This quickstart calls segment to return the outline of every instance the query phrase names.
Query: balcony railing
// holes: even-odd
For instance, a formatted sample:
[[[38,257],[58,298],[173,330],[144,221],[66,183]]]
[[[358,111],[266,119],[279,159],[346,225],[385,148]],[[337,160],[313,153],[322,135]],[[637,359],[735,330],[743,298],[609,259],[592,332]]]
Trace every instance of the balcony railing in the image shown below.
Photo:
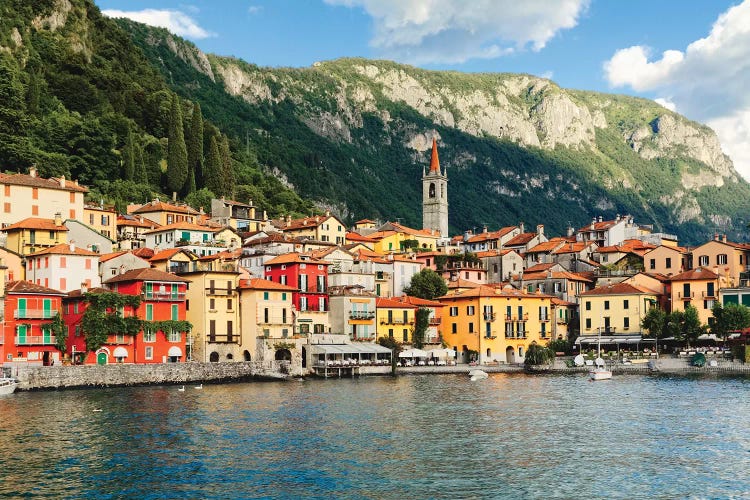
[[[350,319],[357,320],[364,320],[373,319],[375,315],[375,311],[351,311],[349,315]]]
[[[546,322],[550,321],[550,317],[547,315],[543,315],[538,319],[542,322]]]
[[[716,299],[717,297],[715,292],[711,293],[710,293],[706,291],[702,291],[702,297],[706,299]]]
[[[171,291],[163,292],[155,292],[157,291],[149,293],[144,291],[142,294],[145,300],[168,301],[180,301],[185,299],[185,292],[172,293]]]
[[[55,317],[59,312],[55,310],[43,309],[17,309],[14,313],[14,319],[50,319]]]
[[[489,322],[497,320],[496,319],[496,313],[494,312],[484,312],[483,315],[484,320]]]
[[[678,292],[678,298],[682,299],[687,298],[693,298],[695,297],[695,293],[694,291],[687,294],[685,294],[682,292]]]
[[[568,324],[569,320],[566,318],[557,318],[556,323],[559,324],[563,325]]]
[[[379,322],[383,325],[389,324],[398,325],[404,325],[409,323],[409,322],[402,319],[397,319],[393,318],[395,319],[384,319]]]
[[[437,326],[441,324],[441,318],[434,317],[430,317],[428,323],[431,326]]]
[[[508,338],[525,339],[526,337],[526,332],[524,331],[525,332],[510,333],[506,332],[505,337]]]
[[[519,318],[519,315],[507,315],[505,316],[505,320],[506,322],[517,321],[528,321],[528,317],[529,317],[528,313],[524,313]]]
[[[236,294],[236,290],[232,288],[232,289],[213,287],[215,288],[206,287],[205,290],[208,295],[234,295]]]
[[[55,345],[56,341],[55,336],[27,336],[23,337],[16,337],[16,345]]]

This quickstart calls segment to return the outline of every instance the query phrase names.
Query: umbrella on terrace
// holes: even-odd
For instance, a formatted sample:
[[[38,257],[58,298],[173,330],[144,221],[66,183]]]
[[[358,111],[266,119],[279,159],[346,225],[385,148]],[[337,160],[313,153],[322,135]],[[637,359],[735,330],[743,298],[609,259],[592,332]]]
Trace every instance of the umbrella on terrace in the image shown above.
[[[399,358],[424,358],[428,357],[428,352],[423,350],[414,348],[408,349],[403,351],[399,353]]]

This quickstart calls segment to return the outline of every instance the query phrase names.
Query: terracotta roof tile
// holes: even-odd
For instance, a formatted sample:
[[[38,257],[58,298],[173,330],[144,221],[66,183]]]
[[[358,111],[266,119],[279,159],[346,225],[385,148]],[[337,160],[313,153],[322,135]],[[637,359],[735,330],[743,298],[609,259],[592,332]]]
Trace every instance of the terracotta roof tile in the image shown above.
[[[587,291],[579,293],[580,296],[616,295],[650,294],[654,294],[654,292],[638,286],[624,282],[606,285]]]
[[[417,306],[389,298],[381,297],[376,299],[376,308],[404,309],[416,309]]]
[[[79,248],[74,246],[73,250],[71,252],[70,244],[60,244],[28,255],[28,257],[35,257],[45,255],[68,255],[91,256],[100,256],[97,253],[84,249]]]
[[[152,281],[175,282],[190,282],[190,280],[183,278],[171,273],[169,273],[152,268],[143,268],[130,270],[109,279],[104,282],[105,284],[112,283],[130,281]]]
[[[10,225],[4,228],[3,231],[8,231],[28,229],[32,229],[52,231],[62,231],[60,232],[68,231],[67,227],[63,225],[56,225],[54,219],[49,219],[30,217]]]
[[[525,245],[531,241],[538,233],[521,233],[510,240],[503,245],[507,247],[517,246],[521,246]]]
[[[0,183],[11,185],[18,185],[68,191],[86,193],[88,189],[71,181],[63,180],[63,185],[59,182],[63,179],[53,178],[47,179],[30,175],[17,173],[19,174],[0,174]]]
[[[265,265],[289,264],[290,263],[303,263],[312,264],[329,265],[329,263],[318,259],[311,258],[307,256],[297,253],[286,253],[278,256],[266,262]]]
[[[258,278],[253,278],[247,279],[240,280],[239,289],[275,290],[284,291],[296,291],[297,288],[279,283],[269,280]]]
[[[703,267],[690,270],[674,275],[670,277],[670,281],[679,281],[702,280],[713,280],[718,279],[719,275]]]
[[[192,215],[197,215],[200,213],[187,205],[176,205],[160,201],[153,201],[145,204],[130,213],[136,214],[166,211],[167,212],[182,213]]]
[[[65,292],[38,285],[28,281],[13,281],[6,283],[5,293],[42,294],[65,295]]]

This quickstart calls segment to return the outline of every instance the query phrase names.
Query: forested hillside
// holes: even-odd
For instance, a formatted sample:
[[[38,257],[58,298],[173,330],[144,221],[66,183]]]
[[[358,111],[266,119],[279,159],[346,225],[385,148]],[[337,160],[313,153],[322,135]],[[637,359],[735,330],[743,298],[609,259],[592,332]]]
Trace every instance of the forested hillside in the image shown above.
[[[127,202],[143,202],[155,195],[170,196],[174,192],[197,206],[207,206],[212,193],[249,200],[273,213],[308,213],[313,208],[272,176],[263,174],[256,158],[208,120],[203,120],[199,104],[180,97],[170,89],[161,73],[151,65],[127,34],[114,21],[102,16],[98,8],[89,1],[36,1],[8,0],[0,3],[0,166],[3,170],[24,172],[34,163],[42,175],[67,175],[91,187],[93,200],[103,198],[121,205]]]

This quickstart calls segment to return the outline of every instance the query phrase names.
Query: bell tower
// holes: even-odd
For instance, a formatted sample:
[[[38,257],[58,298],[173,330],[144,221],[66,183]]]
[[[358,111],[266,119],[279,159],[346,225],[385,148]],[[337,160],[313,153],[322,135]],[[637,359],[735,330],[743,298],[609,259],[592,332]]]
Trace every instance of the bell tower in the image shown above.
[[[436,139],[433,137],[432,148],[432,153],[429,172],[423,172],[422,183],[423,181],[423,228],[435,230],[439,232],[442,238],[449,238],[448,219],[448,198],[447,187],[448,179],[444,169],[441,173],[438,154]]]

